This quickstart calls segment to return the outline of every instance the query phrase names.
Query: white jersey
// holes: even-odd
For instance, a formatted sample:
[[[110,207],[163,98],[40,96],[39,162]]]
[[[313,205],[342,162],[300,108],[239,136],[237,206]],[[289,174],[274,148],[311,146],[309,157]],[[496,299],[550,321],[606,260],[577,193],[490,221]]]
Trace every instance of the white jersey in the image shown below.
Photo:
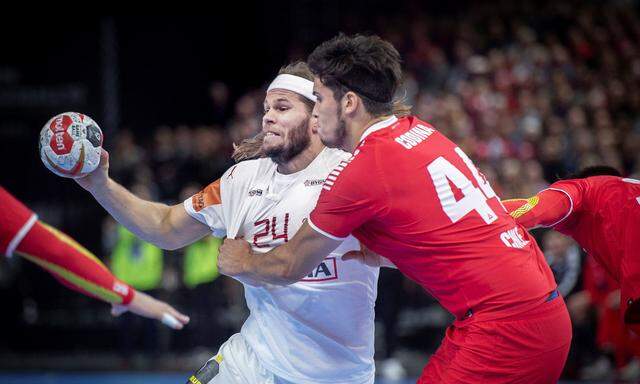
[[[299,282],[286,286],[255,287],[244,283],[246,301],[251,313],[240,331],[264,366],[278,376],[296,383],[354,383],[374,383],[374,310],[379,270],[354,261],[342,261],[341,257],[345,252],[360,248],[356,239],[350,236],[341,246],[325,258],[323,262]],[[231,168],[217,181],[184,202],[185,209],[194,218],[210,227],[215,236],[246,239],[256,252],[266,252],[284,243],[296,233],[315,206],[325,179],[340,162],[349,158],[350,154],[339,150],[325,148],[308,167],[294,174],[284,175],[276,171],[277,165],[269,158],[241,162]]]

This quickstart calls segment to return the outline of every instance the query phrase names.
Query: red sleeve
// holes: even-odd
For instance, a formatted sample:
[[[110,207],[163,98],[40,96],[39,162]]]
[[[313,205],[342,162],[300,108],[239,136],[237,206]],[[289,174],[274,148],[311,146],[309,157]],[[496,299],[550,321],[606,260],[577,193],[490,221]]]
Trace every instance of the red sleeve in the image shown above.
[[[98,258],[65,234],[39,221],[35,224],[16,248],[16,253],[45,269],[64,285],[81,293],[110,303],[126,305],[130,303],[135,293],[133,289],[115,277]]]
[[[37,216],[23,204],[16,199],[6,190],[0,186],[0,253],[10,257],[18,244],[37,220]]]
[[[549,188],[528,199],[515,199],[501,201],[511,216],[521,225],[528,229],[540,226],[544,226],[551,227],[561,222],[572,213],[572,201],[570,195],[560,189]]]
[[[327,178],[316,206],[310,215],[309,223],[312,228],[326,236],[337,240],[341,240],[347,237],[356,229],[366,222],[372,219],[384,210],[384,191],[381,179],[375,176],[378,175],[372,156],[360,152],[350,160],[341,162]]]
[[[68,287],[90,296],[112,303],[127,305],[133,299],[135,291],[126,284],[116,279],[106,267],[91,253],[65,234],[37,220],[36,215],[7,191],[0,186],[0,251],[10,256],[14,252],[38,265],[52,274],[59,282]]]

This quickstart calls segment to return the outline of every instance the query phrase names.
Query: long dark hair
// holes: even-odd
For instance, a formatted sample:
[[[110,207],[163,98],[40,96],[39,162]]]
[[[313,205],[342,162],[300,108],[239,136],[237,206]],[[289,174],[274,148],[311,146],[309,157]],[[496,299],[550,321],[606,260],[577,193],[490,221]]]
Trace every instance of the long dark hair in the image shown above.
[[[360,97],[367,112],[374,116],[387,115],[405,109],[393,98],[402,80],[401,61],[400,55],[392,44],[375,35],[368,36],[358,34],[351,36],[341,34],[319,45],[310,55],[307,62],[314,75],[318,77],[323,84],[332,90],[335,99],[340,100],[347,92],[352,91]]]

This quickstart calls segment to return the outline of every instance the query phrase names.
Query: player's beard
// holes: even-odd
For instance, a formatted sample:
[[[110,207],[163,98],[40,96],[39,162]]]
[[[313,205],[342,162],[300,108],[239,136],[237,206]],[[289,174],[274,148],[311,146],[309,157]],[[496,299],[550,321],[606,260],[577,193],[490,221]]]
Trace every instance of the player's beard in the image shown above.
[[[288,162],[309,147],[311,140],[308,127],[310,122],[306,118],[301,124],[291,130],[288,135],[284,144],[276,147],[267,148],[264,150],[265,154],[278,164],[283,164]]]
[[[346,138],[346,123],[342,115],[342,110],[339,104],[337,114],[338,118],[336,130],[332,137],[324,137],[320,136],[321,142],[326,146],[330,148],[337,148],[344,149],[345,142]]]

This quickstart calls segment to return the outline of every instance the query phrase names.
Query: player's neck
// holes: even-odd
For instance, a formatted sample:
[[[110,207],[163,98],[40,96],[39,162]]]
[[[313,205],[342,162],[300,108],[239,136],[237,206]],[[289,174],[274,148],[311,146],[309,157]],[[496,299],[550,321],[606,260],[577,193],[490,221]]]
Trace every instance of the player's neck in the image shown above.
[[[384,120],[388,119],[391,115],[378,116],[372,116],[368,114],[363,114],[351,120],[351,123],[347,123],[347,128],[348,136],[346,142],[349,147],[344,149],[350,152],[353,152],[360,142],[363,134],[368,128],[377,123]]]
[[[309,146],[294,157],[288,161],[284,163],[278,163],[277,171],[282,174],[290,174],[298,172],[306,168],[318,155],[324,147],[318,140],[312,140]]]

